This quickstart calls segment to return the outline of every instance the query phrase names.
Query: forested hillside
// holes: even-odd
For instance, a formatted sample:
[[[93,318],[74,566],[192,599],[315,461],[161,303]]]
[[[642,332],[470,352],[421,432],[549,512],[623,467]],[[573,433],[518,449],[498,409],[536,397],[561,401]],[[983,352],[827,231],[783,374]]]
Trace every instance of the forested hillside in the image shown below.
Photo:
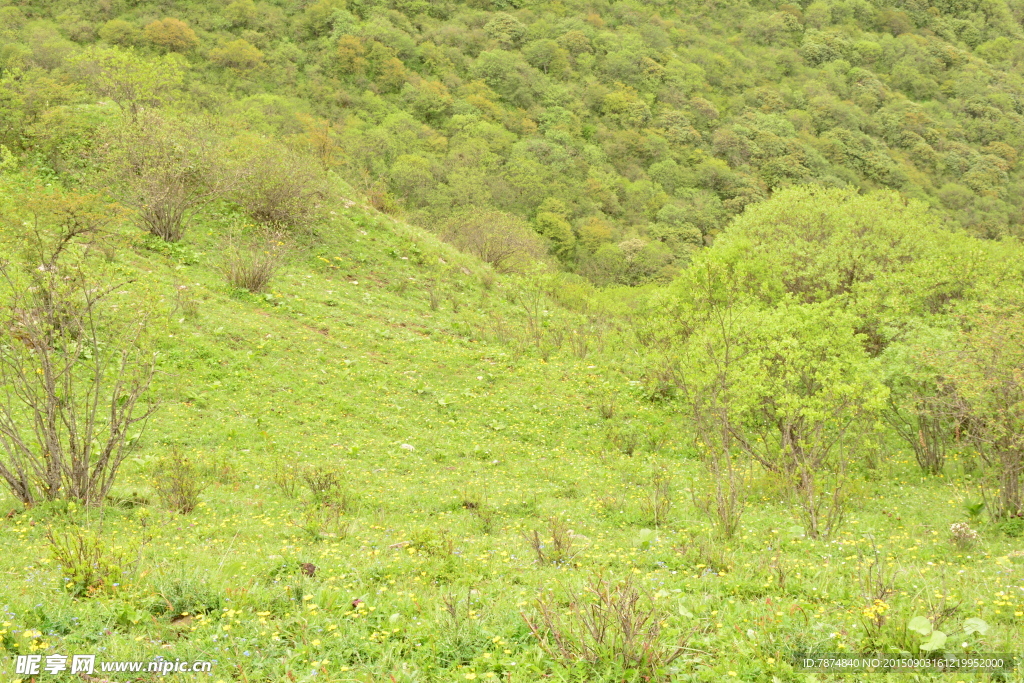
[[[548,251],[566,267],[600,283],[636,284],[670,277],[736,215],[785,186],[805,183],[861,189],[890,188],[928,203],[950,227],[962,226],[986,239],[1020,234],[1024,216],[1024,180],[1016,160],[1024,142],[1024,48],[1020,0],[885,3],[853,0],[788,4],[737,2],[532,2],[524,0],[458,2],[325,0],[307,3],[242,0],[220,3],[127,1],[30,3],[5,1],[0,14],[0,144],[72,176],[84,156],[96,161],[93,130],[110,123],[111,101],[135,114],[160,104],[165,117],[181,119],[204,112],[217,118],[222,135],[274,136],[305,147],[367,195],[380,210],[398,213],[480,253],[481,232],[495,232],[526,254]]]

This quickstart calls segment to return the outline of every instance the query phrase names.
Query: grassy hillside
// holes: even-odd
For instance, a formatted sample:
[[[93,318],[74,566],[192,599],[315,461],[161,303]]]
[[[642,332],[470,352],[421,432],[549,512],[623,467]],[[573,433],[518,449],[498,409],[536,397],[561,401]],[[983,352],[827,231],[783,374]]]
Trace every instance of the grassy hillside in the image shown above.
[[[1012,654],[1024,646],[1024,260],[1021,249],[1021,6],[1017,0],[923,6],[874,3],[394,2],[0,2],[0,539],[0,678],[13,681],[84,680],[79,675],[17,672],[15,656],[94,654],[102,661],[213,661],[211,673],[93,672],[89,681],[727,681],[815,683],[842,675],[797,669],[799,653]],[[107,444],[128,453],[109,491],[90,477]],[[1018,680],[1020,673],[966,671],[950,681]],[[921,681],[921,670],[886,674],[886,681]],[[98,409],[85,411],[87,387],[100,387]],[[123,418],[154,410],[144,428]]]
[[[213,660],[213,675],[172,674],[179,680],[269,681],[638,680],[631,657],[647,647],[657,656],[642,671],[676,680],[813,681],[793,671],[793,651],[856,651],[873,646],[916,653],[927,638],[905,628],[912,617],[927,617],[969,653],[1019,650],[1024,610],[1018,540],[991,528],[975,543],[952,546],[948,529],[975,499],[970,479],[925,477],[898,447],[858,472],[845,525],[828,542],[806,539],[792,498],[768,475],[751,480],[750,507],[732,540],[720,538],[696,505],[711,485],[676,404],[654,401],[627,360],[634,343],[616,331],[597,294],[560,276],[495,276],[488,267],[439,243],[434,236],[347,201],[330,208],[330,233],[292,251],[290,261],[260,296],[227,286],[219,269],[225,256],[214,215],[197,223],[188,244],[168,245],[126,225],[114,227],[116,250],[103,256],[155,314],[151,327],[161,361],[153,394],[162,401],[104,508],[83,510],[64,500],[24,509],[8,497],[1,522],[7,555],[0,598],[6,676],[13,680],[13,654],[94,653],[102,660]],[[554,643],[552,634],[583,624],[564,609],[597,601],[637,624],[653,608],[639,644],[599,643],[591,656]],[[190,515],[169,510],[157,491],[176,473],[205,486]],[[31,196],[34,177],[7,173],[5,215],[18,216],[17,196]],[[65,538],[80,539],[98,555],[62,568],[54,548]],[[174,469],[167,458],[174,448],[188,460]],[[630,581],[640,600],[633,608],[622,580]],[[21,229],[7,227],[5,244],[14,244]],[[108,680],[157,680],[154,674]]]

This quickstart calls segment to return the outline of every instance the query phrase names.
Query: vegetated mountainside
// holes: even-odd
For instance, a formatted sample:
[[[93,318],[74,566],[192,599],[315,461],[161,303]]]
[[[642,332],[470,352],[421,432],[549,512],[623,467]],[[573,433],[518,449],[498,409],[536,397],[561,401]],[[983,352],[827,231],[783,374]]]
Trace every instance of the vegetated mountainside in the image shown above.
[[[1024,531],[1024,361],[1020,203],[1019,3],[915,9],[852,3],[784,5],[351,3],[103,3],[6,3],[0,6],[0,459],[8,562],[0,588],[0,651],[51,656],[92,648],[107,660],[215,661],[216,676],[250,681],[361,680],[798,681],[793,652],[941,653],[947,639],[967,653],[1019,651],[1024,620],[1019,539]],[[91,432],[128,451],[120,471],[93,459]],[[154,412],[144,431],[113,424],[136,399]],[[105,410],[80,409],[90,386]],[[72,368],[55,385],[49,358]],[[111,482],[89,496],[72,483]]]
[[[471,220],[483,212],[509,234],[530,227],[565,266],[601,283],[633,284],[670,277],[741,210],[787,185],[809,183],[861,189],[890,188],[926,202],[948,221],[991,239],[1021,233],[1024,184],[1016,160],[1024,142],[1024,80],[1021,76],[1023,6],[1019,0],[926,4],[816,1],[812,3],[454,2],[325,0],[309,3],[236,1],[219,5],[189,2],[8,3],[0,9],[0,142],[68,173],[68,160],[89,147],[90,131],[102,117],[88,104],[117,95],[82,64],[124,50],[175,76],[141,98],[143,104],[211,113],[231,128],[301,140],[384,211],[404,211],[410,219],[465,245],[482,228]]]

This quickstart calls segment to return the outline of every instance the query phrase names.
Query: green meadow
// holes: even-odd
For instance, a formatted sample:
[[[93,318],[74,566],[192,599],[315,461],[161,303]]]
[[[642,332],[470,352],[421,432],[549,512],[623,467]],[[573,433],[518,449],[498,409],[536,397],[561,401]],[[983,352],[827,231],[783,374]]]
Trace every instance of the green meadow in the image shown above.
[[[0,0],[0,683],[239,682],[759,683],[1024,681],[1024,78],[1024,0],[437,0],[50,0]]]
[[[985,523],[977,509],[974,477],[953,452],[942,476],[923,475],[908,449],[882,439],[854,467],[845,521],[829,538],[808,539],[792,495],[773,478],[751,470],[746,511],[731,539],[719,534],[697,503],[711,483],[680,403],[657,399],[643,380],[626,319],[629,305],[557,272],[502,276],[417,229],[358,205],[338,205],[329,218],[330,232],[294,249],[264,294],[253,294],[224,284],[212,217],[198,224],[187,243],[168,245],[120,225],[117,251],[102,258],[151,310],[150,341],[159,358],[151,393],[160,406],[139,435],[104,506],[86,508],[61,498],[26,508],[5,497],[2,639],[7,679],[16,680],[13,654],[91,653],[108,660],[214,661],[212,674],[171,674],[179,680],[298,681],[535,681],[539,680],[822,681],[838,677],[795,670],[794,652],[921,654],[930,637],[911,628],[918,616],[947,636],[956,653],[1012,653],[1021,649],[1024,618],[1020,527]],[[160,494],[177,471],[194,484],[195,508],[181,515]],[[980,538],[958,547],[949,526],[963,520],[977,527]],[[84,554],[62,566],[54,547],[78,539]],[[160,675],[97,674],[89,680],[158,680]],[[885,680],[923,680],[923,674],[884,674]],[[947,680],[993,680],[971,672]]]

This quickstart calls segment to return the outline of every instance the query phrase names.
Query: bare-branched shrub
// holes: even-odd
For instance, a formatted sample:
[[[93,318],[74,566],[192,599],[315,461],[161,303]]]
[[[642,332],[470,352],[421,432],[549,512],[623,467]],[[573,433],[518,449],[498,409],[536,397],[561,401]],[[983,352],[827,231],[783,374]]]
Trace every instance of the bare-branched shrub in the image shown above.
[[[544,242],[524,219],[499,211],[474,211],[464,213],[451,219],[441,232],[441,237],[461,250],[474,254],[499,272],[518,271],[532,261],[542,258],[546,252]]]
[[[183,284],[179,284],[175,286],[175,301],[177,309],[186,319],[195,319],[198,315],[200,306],[199,301],[193,288]]]
[[[574,356],[581,360],[585,359],[591,349],[589,332],[584,329],[574,329],[569,333],[568,338],[570,348]]]
[[[630,425],[626,425],[616,429],[612,429],[609,433],[609,439],[614,446],[622,453],[627,456],[633,456],[641,444],[641,435],[635,428]]]
[[[652,426],[646,434],[646,445],[651,453],[656,453],[662,450],[669,440],[672,432],[668,426]]]
[[[136,119],[122,121],[118,127],[109,130],[103,148],[106,153],[103,162],[111,184],[125,203],[136,209],[142,226],[152,234],[168,242],[177,242],[185,235],[188,220],[194,213],[226,191],[233,181],[223,164],[220,149],[209,122],[173,119],[154,111],[146,110],[139,113]]]
[[[582,592],[564,589],[565,597],[542,593],[536,603],[536,615],[522,613],[522,617],[544,651],[555,661],[567,668],[575,668],[581,665],[593,667],[613,665],[624,675],[629,671],[640,681],[670,681],[674,676],[669,666],[684,653],[688,634],[669,633],[664,625],[669,615],[660,608],[634,584],[631,578],[615,582],[598,575],[589,580]]]
[[[641,502],[641,509],[646,519],[655,527],[659,527],[666,523],[672,506],[672,496],[671,475],[666,467],[660,466],[655,468],[650,478],[648,487],[645,496]]]
[[[577,541],[583,538],[570,529],[564,520],[556,516],[552,516],[548,521],[546,538],[540,531],[535,529],[522,534],[534,553],[538,564],[543,565],[562,565],[570,563],[582,550],[582,545],[577,545]]]
[[[461,503],[462,507],[470,512],[480,523],[482,531],[486,534],[491,534],[498,519],[498,513],[496,509],[488,503],[485,496],[479,492],[468,488],[461,493]]]
[[[999,488],[995,496],[986,498],[986,508],[993,519],[1010,521],[1024,518],[1024,378],[1021,370],[1024,366],[1024,315],[1015,309],[1005,310],[990,308],[968,318],[969,326],[960,336],[961,347],[953,362],[948,364],[949,378],[959,396],[959,428],[966,438],[974,444],[985,467],[985,476]]]
[[[930,330],[923,330],[924,342],[914,339],[891,344],[883,354],[885,381],[890,390],[887,404],[882,416],[900,438],[911,448],[922,471],[936,476],[942,473],[948,449],[956,432],[960,402],[954,388],[945,376],[943,365],[949,360],[949,338]]]
[[[496,524],[498,520],[498,511],[487,503],[470,510],[474,517],[479,521],[482,532],[489,535],[493,533]]]
[[[496,279],[496,275],[493,270],[482,270],[480,273],[480,281],[481,285],[485,291],[490,291],[494,286]]]
[[[709,487],[699,490],[694,488],[692,495],[695,506],[707,515],[722,536],[729,538],[736,533],[745,508],[746,478],[744,469],[727,453],[712,451],[704,454],[704,463],[709,475]]]
[[[616,410],[616,405],[614,397],[609,396],[609,397],[604,398],[599,402],[598,409],[599,413],[603,419],[608,420],[612,419],[614,417]]]
[[[164,506],[181,514],[189,514],[197,507],[201,494],[206,487],[195,464],[177,449],[173,449],[170,454],[156,465],[153,475],[153,485]]]
[[[703,570],[705,574],[717,574],[729,570],[732,565],[732,558],[720,540],[711,535],[689,534],[675,550],[681,554],[689,558],[691,563],[696,567]]]
[[[864,552],[859,553],[857,578],[865,606],[862,611],[863,621],[867,633],[870,638],[878,638],[888,620],[888,599],[897,593],[897,585],[898,567],[890,566],[872,539],[872,551],[869,558]]]
[[[271,472],[271,481],[286,497],[294,499],[298,496],[299,484],[299,479],[298,474],[294,468],[289,465],[279,465]]]
[[[327,177],[321,165],[311,156],[275,141],[251,135],[244,135],[233,141],[231,156],[232,175],[238,179],[228,196],[256,223],[277,230],[302,230],[310,228],[319,216],[324,203],[330,195]]]
[[[428,301],[430,309],[434,311],[438,310],[441,298],[441,294],[435,285],[431,284],[427,288]]]
[[[320,503],[328,502],[340,486],[340,476],[336,471],[326,466],[320,466],[307,467],[301,471],[302,482],[310,491],[315,502]]]
[[[241,289],[245,289],[253,293],[259,293],[264,290],[284,261],[286,253],[286,245],[283,234],[262,232],[254,236],[232,238],[225,249],[222,270],[229,285]]]
[[[313,504],[305,507],[299,520],[291,524],[306,533],[311,541],[317,542],[329,539],[342,539],[347,538],[354,528],[354,522],[344,516],[344,510],[336,506],[326,506]]]
[[[94,207],[87,197],[57,191],[26,200],[26,209],[36,216],[25,236],[27,264],[16,265],[0,258],[0,387],[0,475],[17,499],[26,504],[63,497],[91,505],[101,503],[107,496],[123,461],[157,405],[142,403],[155,371],[154,358],[146,343],[147,315],[142,301],[134,300],[95,263],[96,271],[79,241],[98,232],[103,221],[102,207]]]
[[[389,215],[394,215],[399,213],[399,205],[396,199],[391,193],[379,188],[373,188],[365,195],[370,206],[381,213]]]

